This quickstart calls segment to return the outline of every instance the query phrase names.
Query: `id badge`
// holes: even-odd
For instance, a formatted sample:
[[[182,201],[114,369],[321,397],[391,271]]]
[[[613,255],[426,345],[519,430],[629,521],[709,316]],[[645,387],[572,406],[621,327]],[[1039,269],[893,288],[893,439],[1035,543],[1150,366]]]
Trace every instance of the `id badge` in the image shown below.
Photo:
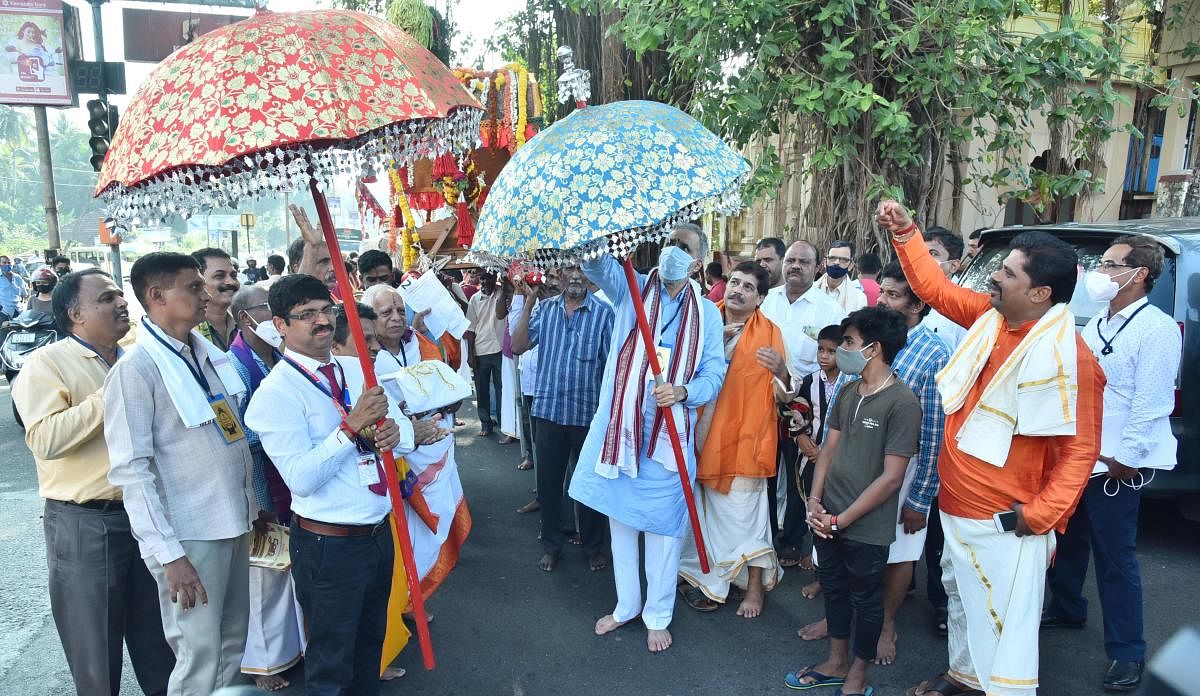
[[[672,348],[668,346],[660,345],[656,347],[656,351],[660,370],[665,374],[669,368]]]
[[[367,453],[358,455],[357,468],[359,481],[361,486],[372,486],[380,483],[379,470],[377,463],[377,456],[373,453]]]
[[[228,444],[244,440],[245,434],[237,416],[223,394],[217,394],[209,398],[210,407],[214,413],[216,427]]]

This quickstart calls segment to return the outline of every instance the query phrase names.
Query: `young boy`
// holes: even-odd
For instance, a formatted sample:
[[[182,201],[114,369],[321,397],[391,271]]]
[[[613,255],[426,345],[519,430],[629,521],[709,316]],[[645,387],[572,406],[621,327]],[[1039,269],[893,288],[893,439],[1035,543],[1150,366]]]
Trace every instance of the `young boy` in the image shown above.
[[[867,667],[875,657],[883,620],[884,573],[890,544],[894,541],[899,491],[909,459],[918,451],[922,412],[915,394],[891,372],[891,361],[907,341],[906,320],[897,312],[877,306],[854,311],[842,324],[843,339],[835,357],[840,372],[861,376],[841,389],[828,416],[829,430],[816,461],[813,484],[808,498],[809,524],[814,534],[830,640],[830,652],[825,662],[788,674],[784,684],[794,689],[841,685],[844,696],[871,695],[874,690],[867,685]],[[852,626],[855,641],[851,655]]]
[[[805,492],[810,491],[812,487],[815,464],[821,445],[828,430],[827,420],[839,390],[847,380],[837,367],[836,352],[842,341],[842,330],[840,324],[825,326],[818,334],[818,351],[817,362],[820,369],[806,376],[802,382],[798,395],[808,400],[812,410],[812,422],[811,435],[800,434],[797,438],[797,444],[803,458],[799,464],[802,468],[801,485]],[[827,636],[824,619],[802,627],[798,633],[803,640],[821,640]],[[815,599],[821,592],[821,580],[817,579],[803,586],[801,593],[807,599]],[[807,558],[800,564],[803,569],[815,570],[815,559]]]

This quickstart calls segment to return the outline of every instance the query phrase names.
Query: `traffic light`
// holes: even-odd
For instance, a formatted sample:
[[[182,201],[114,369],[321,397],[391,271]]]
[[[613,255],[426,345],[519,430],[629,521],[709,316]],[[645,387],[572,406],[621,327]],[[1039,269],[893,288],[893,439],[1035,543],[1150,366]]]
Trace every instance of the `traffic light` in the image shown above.
[[[99,172],[113,135],[118,125],[118,113],[116,107],[98,99],[86,102],[89,118],[88,125],[92,137],[88,140],[93,155],[90,161],[95,171]]]

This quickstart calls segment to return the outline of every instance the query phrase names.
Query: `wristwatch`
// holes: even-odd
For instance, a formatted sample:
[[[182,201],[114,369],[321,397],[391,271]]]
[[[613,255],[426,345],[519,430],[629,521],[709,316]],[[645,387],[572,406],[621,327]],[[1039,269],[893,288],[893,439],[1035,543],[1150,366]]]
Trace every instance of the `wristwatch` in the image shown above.
[[[837,520],[837,515],[832,515],[830,521],[830,530],[834,532],[838,532],[840,531]]]
[[[683,397],[679,401],[679,403],[687,402],[686,401],[688,397],[688,392],[686,386],[679,386],[683,391]]]

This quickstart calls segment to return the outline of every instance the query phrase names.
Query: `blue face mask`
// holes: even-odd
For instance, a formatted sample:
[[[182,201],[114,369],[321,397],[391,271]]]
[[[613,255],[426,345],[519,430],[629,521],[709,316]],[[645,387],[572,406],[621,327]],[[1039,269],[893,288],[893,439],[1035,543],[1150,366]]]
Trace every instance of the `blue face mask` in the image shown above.
[[[662,248],[660,253],[658,266],[660,278],[666,282],[676,282],[686,279],[688,270],[694,261],[693,257],[681,248],[673,245]]]
[[[0,272],[7,273],[12,272],[12,265],[8,264],[0,265]]]
[[[849,269],[845,267],[831,264],[826,267],[826,273],[830,278],[837,279],[844,277],[849,273]]]

